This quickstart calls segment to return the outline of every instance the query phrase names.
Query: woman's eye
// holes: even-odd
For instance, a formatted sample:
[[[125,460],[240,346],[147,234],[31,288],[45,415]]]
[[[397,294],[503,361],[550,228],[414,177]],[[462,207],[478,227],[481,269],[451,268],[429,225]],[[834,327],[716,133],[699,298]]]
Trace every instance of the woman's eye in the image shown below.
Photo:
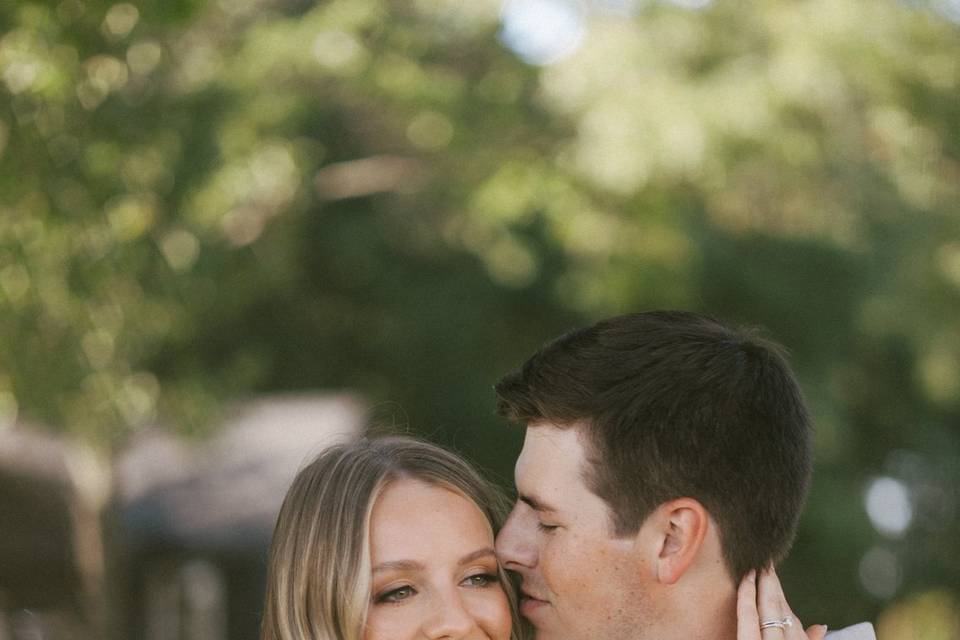
[[[481,588],[489,586],[492,584],[499,583],[499,576],[492,574],[476,574],[465,579],[463,584],[468,586]]]
[[[376,597],[376,603],[393,603],[400,602],[410,597],[415,594],[415,590],[409,586],[402,586],[383,593]]]

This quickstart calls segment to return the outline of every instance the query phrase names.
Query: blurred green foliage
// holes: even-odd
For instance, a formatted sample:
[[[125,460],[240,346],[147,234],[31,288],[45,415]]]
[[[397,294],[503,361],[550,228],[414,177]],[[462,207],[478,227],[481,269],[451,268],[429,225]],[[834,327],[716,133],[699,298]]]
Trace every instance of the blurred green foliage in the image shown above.
[[[520,432],[493,419],[491,385],[548,338],[599,317],[641,308],[685,307],[764,327],[790,349],[817,418],[817,477],[794,555],[783,570],[791,600],[806,619],[840,624],[879,617],[882,639],[905,638],[915,620],[934,620],[931,638],[956,637],[960,574],[960,102],[960,28],[922,3],[889,0],[719,1],[698,12],[651,1],[630,16],[594,10],[585,39],[571,56],[545,68],[528,67],[498,41],[499,3],[365,0],[187,0],[114,4],[97,0],[3,3],[0,12],[0,424],[22,419],[65,431],[113,451],[131,432],[158,419],[187,433],[203,433],[225,399],[256,392],[322,388],[359,390],[372,400],[377,422],[405,423],[459,448],[501,477],[508,477]],[[882,475],[908,488],[912,517],[906,532],[879,533],[866,516],[863,491]]]

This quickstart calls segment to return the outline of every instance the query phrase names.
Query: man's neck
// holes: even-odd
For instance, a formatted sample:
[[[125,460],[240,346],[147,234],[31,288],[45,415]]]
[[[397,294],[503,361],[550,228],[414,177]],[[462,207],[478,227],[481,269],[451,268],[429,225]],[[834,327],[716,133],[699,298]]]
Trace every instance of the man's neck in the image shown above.
[[[681,594],[673,599],[669,607],[656,625],[651,626],[650,633],[634,640],[736,640],[737,632],[736,605],[736,591],[732,588],[701,588]]]

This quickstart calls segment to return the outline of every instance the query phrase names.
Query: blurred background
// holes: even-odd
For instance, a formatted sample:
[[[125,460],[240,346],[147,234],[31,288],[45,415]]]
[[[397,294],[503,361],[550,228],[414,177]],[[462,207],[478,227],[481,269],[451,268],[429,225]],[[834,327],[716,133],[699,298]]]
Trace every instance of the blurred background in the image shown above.
[[[816,418],[815,481],[793,554],[781,570],[790,601],[803,620],[839,626],[872,619],[882,640],[956,640],[960,635],[960,4],[955,0],[472,0],[145,0],[141,2],[6,0],[0,4],[0,639],[43,638],[251,639],[257,637],[266,546],[279,501],[297,466],[326,442],[375,426],[412,431],[457,448],[507,488],[522,432],[493,416],[493,384],[552,336],[608,315],[649,308],[685,308],[760,327],[788,347]]]

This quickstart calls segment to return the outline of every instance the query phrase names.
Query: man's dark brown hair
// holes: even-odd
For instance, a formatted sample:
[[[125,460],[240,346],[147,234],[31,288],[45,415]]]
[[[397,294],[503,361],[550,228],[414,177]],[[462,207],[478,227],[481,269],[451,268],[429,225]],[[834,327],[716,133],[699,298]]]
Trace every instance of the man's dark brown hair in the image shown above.
[[[584,471],[587,485],[608,504],[617,536],[636,534],[646,517],[660,504],[679,497],[691,497],[701,502],[718,524],[725,559],[733,578],[738,581],[747,571],[782,560],[791,545],[809,484],[811,469],[811,427],[804,400],[780,346],[759,337],[756,331],[730,328],[709,317],[682,311],[658,311],[618,316],[572,332],[543,347],[516,372],[505,376],[496,386],[499,415],[524,424],[546,421],[562,428],[583,424],[588,449],[588,466]]]

